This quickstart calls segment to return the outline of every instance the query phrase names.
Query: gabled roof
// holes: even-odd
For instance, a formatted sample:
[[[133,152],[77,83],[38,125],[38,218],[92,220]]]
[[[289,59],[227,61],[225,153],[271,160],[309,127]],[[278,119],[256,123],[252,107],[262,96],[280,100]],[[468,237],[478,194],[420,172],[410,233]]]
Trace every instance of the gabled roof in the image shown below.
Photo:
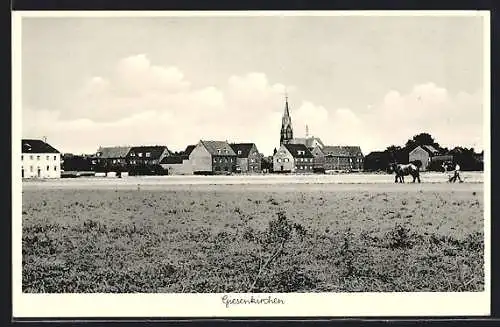
[[[160,164],[182,164],[183,162],[183,160],[188,160],[190,156],[186,155],[173,155],[171,156],[165,156],[160,162]]]
[[[358,146],[326,146],[322,149],[326,156],[327,155],[332,156],[349,157],[362,156],[362,152],[360,147]]]
[[[255,144],[253,143],[232,143],[230,145],[233,150],[239,158],[248,158],[249,155],[252,148]],[[239,151],[241,151],[240,155],[239,152]]]
[[[226,141],[207,141],[201,140],[202,145],[204,146],[211,155],[229,155],[236,156],[236,154],[231,147]],[[220,152],[216,151],[220,149]]]
[[[138,153],[143,153],[143,159],[145,155],[145,153],[150,153],[150,156],[147,158],[152,160],[159,159],[164,152],[165,151],[169,152],[167,147],[165,146],[155,145],[157,146],[137,146],[131,147],[129,153],[128,151],[127,157],[131,157],[133,152],[134,153],[136,157]]]
[[[43,140],[31,139],[22,139],[22,153],[60,153],[59,151],[47,143],[42,141]]]
[[[125,158],[126,156],[129,152],[131,148],[132,147],[126,146],[118,146],[114,147],[100,147],[97,152],[97,157],[107,159],[112,158]]]
[[[422,145],[421,147],[425,150],[431,154],[436,155],[434,154],[439,154],[439,151],[437,149],[430,145]]]
[[[291,153],[294,158],[312,158],[314,157],[307,147],[303,144],[284,144],[285,148]]]
[[[324,145],[320,138],[315,137],[311,136],[312,137],[302,138],[296,138],[292,139],[290,143],[295,144],[303,144],[307,146],[308,148],[313,147],[314,141],[318,142],[322,148]]]
[[[184,154],[189,156],[193,150],[196,146],[197,145],[188,145],[184,151]]]

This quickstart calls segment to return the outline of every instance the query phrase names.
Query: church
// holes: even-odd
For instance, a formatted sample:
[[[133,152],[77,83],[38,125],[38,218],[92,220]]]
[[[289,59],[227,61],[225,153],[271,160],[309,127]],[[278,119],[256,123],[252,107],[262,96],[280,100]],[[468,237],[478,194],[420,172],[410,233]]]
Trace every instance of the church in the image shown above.
[[[282,121],[280,136],[280,149],[287,145],[304,145],[307,150],[311,153],[314,158],[314,163],[313,168],[314,172],[345,171],[359,171],[363,170],[364,157],[359,146],[325,146],[319,137],[309,136],[308,126],[306,124],[306,134],[304,138],[294,138],[292,123],[288,101],[288,96],[285,96],[285,106]],[[283,164],[278,167],[282,168]]]

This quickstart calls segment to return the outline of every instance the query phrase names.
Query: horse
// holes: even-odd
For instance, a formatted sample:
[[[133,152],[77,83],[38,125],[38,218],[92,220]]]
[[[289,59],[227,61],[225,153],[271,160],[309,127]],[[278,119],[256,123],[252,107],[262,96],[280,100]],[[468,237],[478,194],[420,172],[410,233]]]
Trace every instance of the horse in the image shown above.
[[[406,164],[402,164],[392,163],[390,167],[392,171],[394,171],[396,176],[395,177],[395,183],[399,183],[397,182],[404,183],[404,176],[412,175],[413,179],[413,184],[417,179],[419,184],[421,182],[420,177],[419,167],[416,164],[412,163]]]

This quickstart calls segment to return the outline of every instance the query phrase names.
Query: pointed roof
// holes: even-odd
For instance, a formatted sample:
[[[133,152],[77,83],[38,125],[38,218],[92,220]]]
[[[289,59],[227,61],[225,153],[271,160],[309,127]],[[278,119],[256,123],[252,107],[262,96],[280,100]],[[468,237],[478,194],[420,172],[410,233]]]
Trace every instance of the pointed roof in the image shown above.
[[[59,151],[47,143],[41,140],[35,139],[22,139],[22,153],[60,153]]]
[[[197,145],[188,145],[184,151],[184,154],[189,156],[193,150],[196,146]]]
[[[308,148],[303,144],[283,144],[284,147],[291,153],[294,158],[314,158],[314,157]]]
[[[236,156],[236,154],[228,143],[229,142],[223,141],[210,141],[200,140],[201,143],[207,150],[211,155],[229,155]],[[220,150],[220,152],[218,151],[216,150]]]
[[[253,143],[232,143],[230,145],[233,150],[239,158],[247,158],[249,155],[252,148],[255,144]],[[238,154],[240,150],[241,152],[242,153]]]

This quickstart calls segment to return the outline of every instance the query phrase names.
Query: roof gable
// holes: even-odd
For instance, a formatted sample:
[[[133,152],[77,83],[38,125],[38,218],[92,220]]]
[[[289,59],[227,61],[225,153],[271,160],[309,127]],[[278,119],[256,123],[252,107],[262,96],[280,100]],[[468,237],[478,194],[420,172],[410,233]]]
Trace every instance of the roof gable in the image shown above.
[[[312,158],[314,157],[308,148],[303,144],[284,144],[284,146],[290,153],[294,158]]]
[[[201,142],[202,144],[207,150],[211,155],[225,155],[236,156],[236,154],[226,141],[206,141],[202,140]]]
[[[21,140],[22,148],[22,153],[60,153],[59,151],[47,143],[41,140],[33,139],[23,139]]]
[[[439,153],[439,151],[437,149],[430,145],[423,145],[422,148],[431,154],[435,154],[434,155]]]
[[[100,147],[97,152],[97,156],[101,158],[125,158],[126,156],[129,152],[131,148],[131,147],[126,146],[128,147],[116,146],[118,147]]]
[[[232,143],[230,145],[233,150],[239,158],[248,158],[251,150],[255,145],[254,143]]]
[[[152,160],[159,159],[165,151],[169,152],[167,147],[165,146],[133,146],[135,147],[131,147],[126,156],[129,157],[136,156],[140,153],[142,153],[144,158],[146,153],[150,153],[150,155],[148,158]]]
[[[189,156],[196,146],[197,145],[188,145],[184,151],[184,154]]]

